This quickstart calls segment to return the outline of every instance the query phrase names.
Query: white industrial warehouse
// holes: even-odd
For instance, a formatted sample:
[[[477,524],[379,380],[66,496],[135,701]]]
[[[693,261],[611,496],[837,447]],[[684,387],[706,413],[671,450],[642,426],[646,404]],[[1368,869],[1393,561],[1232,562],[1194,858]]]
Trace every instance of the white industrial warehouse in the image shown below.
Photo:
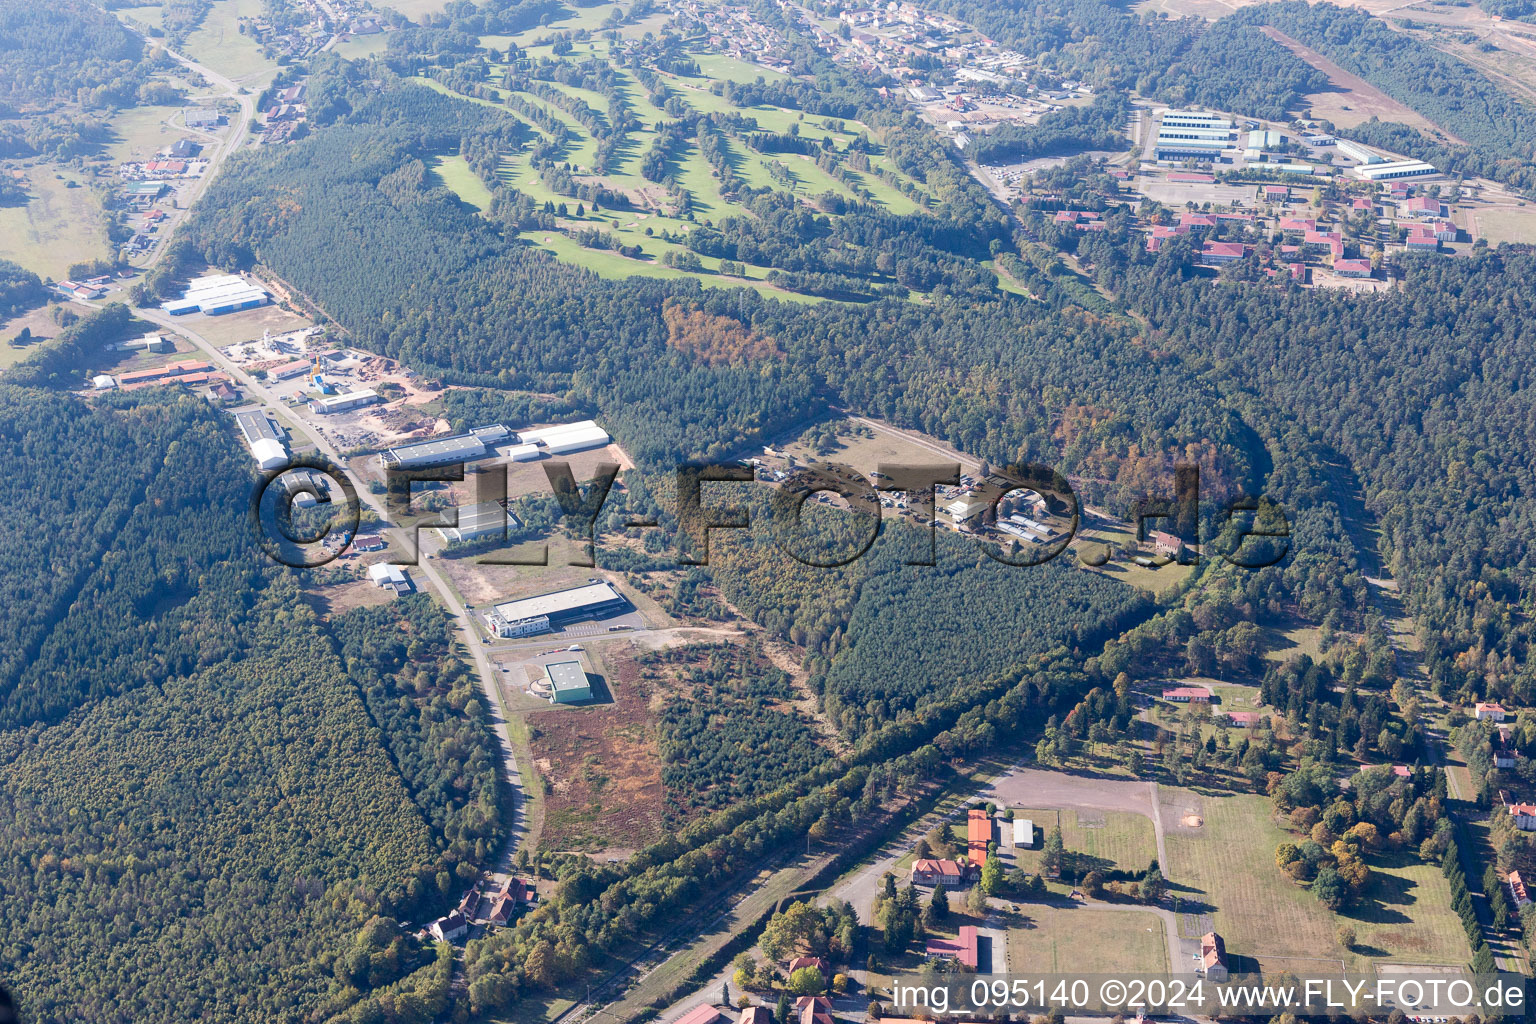
[[[591,419],[579,422],[518,432],[518,441],[523,445],[536,445],[548,454],[559,455],[604,446],[611,443],[611,436]]]
[[[209,315],[218,315],[262,306],[271,301],[268,292],[237,275],[221,275],[205,275],[191,281],[182,299],[166,303],[162,307],[167,313],[176,316],[199,312]]]
[[[280,468],[288,463],[289,455],[273,424],[264,412],[258,410],[236,413],[235,420],[260,469],[269,470]]]

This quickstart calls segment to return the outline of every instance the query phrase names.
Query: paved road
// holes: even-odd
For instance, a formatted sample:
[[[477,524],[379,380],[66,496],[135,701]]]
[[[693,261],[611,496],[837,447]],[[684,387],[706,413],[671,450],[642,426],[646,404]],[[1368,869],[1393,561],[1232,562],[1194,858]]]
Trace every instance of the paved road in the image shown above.
[[[167,48],[163,51],[174,60],[225,91],[239,106],[239,112],[227,137],[222,139],[209,133],[198,133],[210,136],[212,149],[205,172],[193,185],[187,204],[188,211],[203,194],[212,180],[219,172],[228,156],[247,141],[250,121],[254,118],[256,97],[246,92],[234,81],[176,51]],[[168,250],[178,219],[165,227],[149,258],[140,265],[140,269],[150,269],[157,265]],[[144,39],[152,45],[163,45],[163,40]],[[124,22],[126,28],[142,36],[134,27]]]

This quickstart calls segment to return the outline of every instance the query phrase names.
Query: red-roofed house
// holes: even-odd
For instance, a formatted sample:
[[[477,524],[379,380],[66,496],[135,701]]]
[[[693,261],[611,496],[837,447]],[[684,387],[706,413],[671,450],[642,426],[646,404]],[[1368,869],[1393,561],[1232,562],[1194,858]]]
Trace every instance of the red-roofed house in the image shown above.
[[[1475,718],[1480,721],[1489,720],[1496,722],[1503,722],[1507,713],[1506,709],[1500,704],[1492,702],[1480,702],[1475,705],[1474,712]]]
[[[831,1000],[824,996],[801,996],[796,1000],[795,1011],[800,1024],[833,1024]]]
[[[1524,831],[1536,831],[1536,805],[1529,803],[1512,802],[1508,794],[1501,790],[1500,795],[1508,813],[1512,818],[1516,827]]]
[[[1411,777],[1412,771],[1407,765],[1397,765],[1393,767],[1393,772],[1396,777],[1407,778]]]
[[[1201,937],[1200,956],[1207,979],[1218,982],[1223,981],[1227,977],[1228,969],[1225,957],[1224,941],[1220,935],[1212,931]]]
[[[1235,711],[1226,713],[1226,717],[1232,724],[1247,727],[1259,724],[1263,718],[1262,712]]]
[[[960,927],[957,939],[932,938],[926,943],[925,954],[929,958],[953,958],[962,965],[974,970],[978,968],[978,935],[976,926],[967,925]]]
[[[1312,218],[1299,218],[1281,217],[1278,222],[1279,230],[1284,231],[1294,231],[1309,232],[1316,230],[1316,220]]]
[[[1404,243],[1408,249],[1418,251],[1438,251],[1439,241],[1434,235],[1424,231],[1416,231],[1408,235]]]
[[[677,1020],[674,1024],[714,1024],[723,1019],[723,1015],[712,1005],[704,1004],[689,1011]]]
[[[1454,242],[1458,234],[1458,229],[1452,222],[1444,220],[1437,220],[1431,224],[1429,229],[1440,242]]]
[[[1370,259],[1339,259],[1334,261],[1333,266],[1335,273],[1342,277],[1357,278],[1367,278],[1371,276],[1372,270]]]
[[[1413,217],[1422,219],[1431,218],[1438,218],[1443,216],[1443,207],[1439,200],[1428,196],[1418,196],[1406,200],[1403,206],[1403,212]]]
[[[1305,232],[1303,241],[1304,247],[1313,247],[1330,248],[1337,242],[1342,242],[1341,237],[1329,231],[1321,231],[1313,229]]]
[[[1241,243],[1219,242],[1206,242],[1202,250],[1201,259],[1207,265],[1219,265],[1232,262],[1241,259],[1246,255],[1247,247]]]
[[[822,973],[823,977],[827,978],[827,964],[821,957],[815,957],[802,956],[790,959],[786,965],[786,971],[790,973],[803,968],[814,968]]]
[[[919,859],[913,865],[910,875],[910,882],[915,885],[958,887],[964,883],[965,873],[956,861],[944,859]]]
[[[1210,703],[1213,694],[1208,689],[1199,687],[1177,687],[1166,689],[1162,692],[1162,698],[1167,701],[1181,703]]]
[[[1292,279],[1305,283],[1306,275],[1306,269],[1305,264],[1294,262],[1288,265]]]
[[[749,1006],[742,1009],[739,1017],[738,1024],[772,1024],[773,1014],[771,1010],[764,1006]]]
[[[1518,871],[1511,871],[1507,879],[1512,898],[1517,907],[1522,907],[1531,902],[1522,878]]]
[[[1290,196],[1290,191],[1289,187],[1281,185],[1264,185],[1262,191],[1264,200],[1284,202],[1288,200]]]
[[[1215,218],[1209,215],[1199,214],[1186,211],[1180,214],[1180,225],[1187,227],[1213,227],[1217,224]]]

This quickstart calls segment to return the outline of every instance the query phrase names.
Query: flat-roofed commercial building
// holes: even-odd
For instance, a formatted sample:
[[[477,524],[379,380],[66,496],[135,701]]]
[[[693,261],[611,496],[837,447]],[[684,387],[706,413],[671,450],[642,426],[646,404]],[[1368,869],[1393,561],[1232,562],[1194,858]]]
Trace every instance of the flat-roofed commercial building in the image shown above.
[[[438,530],[446,542],[466,543],[498,537],[506,537],[509,529],[517,525],[517,520],[500,502],[490,501],[457,508],[457,525],[452,527],[442,527]]]
[[[472,461],[488,457],[493,453],[493,446],[512,437],[510,429],[499,423],[473,428],[465,433],[423,440],[387,449],[380,456],[384,468],[412,469]]]
[[[574,703],[592,699],[592,691],[589,678],[577,660],[549,663],[545,667],[545,681],[549,690],[549,699],[551,703],[561,704]]]
[[[1422,161],[1407,160],[1369,165],[1362,165],[1352,169],[1351,173],[1362,180],[1375,181],[1434,175],[1440,173],[1433,165]]]
[[[519,432],[518,441],[523,445],[532,444],[538,446],[551,455],[563,454],[608,445],[611,439],[608,433],[591,420],[576,423]]]
[[[360,390],[336,395],[320,395],[309,402],[310,411],[317,414],[326,415],[354,409],[381,401],[381,397],[371,389]]]
[[[1361,164],[1374,165],[1387,162],[1387,158],[1375,151],[1348,140],[1341,139],[1336,142],[1337,149],[1342,153]]]
[[[609,582],[594,580],[582,586],[498,604],[487,618],[499,636],[510,637],[544,630],[574,619],[600,617],[628,608],[630,603]],[[531,629],[529,624],[543,620],[542,629]]]

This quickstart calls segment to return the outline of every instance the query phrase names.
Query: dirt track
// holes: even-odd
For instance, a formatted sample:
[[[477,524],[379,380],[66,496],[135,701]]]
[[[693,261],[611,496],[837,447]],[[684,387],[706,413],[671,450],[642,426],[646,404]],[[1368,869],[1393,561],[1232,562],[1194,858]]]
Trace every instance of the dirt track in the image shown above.
[[[1271,26],[1262,26],[1261,31],[1290,50],[1298,57],[1314,68],[1323,72],[1340,92],[1348,96],[1352,105],[1352,112],[1360,115],[1357,121],[1364,121],[1375,115],[1382,119],[1401,122],[1428,134],[1436,135],[1458,144],[1466,144],[1462,140],[1450,134],[1412,109],[1400,103],[1363,79],[1349,72],[1323,55]],[[1330,117],[1337,122],[1340,118]]]

